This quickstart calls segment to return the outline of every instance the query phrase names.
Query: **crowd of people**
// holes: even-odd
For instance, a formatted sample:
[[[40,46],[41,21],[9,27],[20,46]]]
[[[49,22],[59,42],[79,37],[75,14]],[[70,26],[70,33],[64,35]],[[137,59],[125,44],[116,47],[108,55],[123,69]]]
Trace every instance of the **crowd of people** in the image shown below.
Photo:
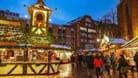
[[[126,58],[124,54],[121,54],[119,59],[116,59],[115,54],[115,53],[108,54],[98,53],[90,53],[82,54],[72,55],[71,57],[72,67],[77,66],[75,67],[79,67],[86,66],[88,68],[86,69],[88,74],[89,78],[93,78],[94,75],[92,74],[95,73],[97,78],[105,78],[106,75],[106,77],[109,76],[107,77],[112,78],[113,74],[114,76],[117,71],[119,72],[118,78],[122,78],[123,74],[125,77],[126,78],[128,78],[128,70],[131,70],[132,74],[134,72],[134,68],[136,67],[137,74],[138,76],[138,53],[137,51],[135,55],[134,54],[133,60],[135,61],[135,65],[136,66],[131,66],[129,62],[129,59]]]

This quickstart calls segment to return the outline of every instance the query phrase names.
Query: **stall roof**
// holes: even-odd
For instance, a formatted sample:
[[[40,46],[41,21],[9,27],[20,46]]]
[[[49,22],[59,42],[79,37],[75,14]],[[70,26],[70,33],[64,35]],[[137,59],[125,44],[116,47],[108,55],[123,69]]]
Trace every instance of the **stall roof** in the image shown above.
[[[93,48],[88,51],[90,52],[94,52],[95,51],[100,52],[102,50],[99,48]]]
[[[131,48],[138,47],[138,36],[136,37],[135,37],[127,42],[120,47],[124,48]]]
[[[119,38],[111,38],[109,43],[112,44],[123,44],[127,42],[126,40]]]
[[[59,48],[66,49],[70,49],[72,48],[66,45],[61,45],[51,44],[50,47],[53,48]]]

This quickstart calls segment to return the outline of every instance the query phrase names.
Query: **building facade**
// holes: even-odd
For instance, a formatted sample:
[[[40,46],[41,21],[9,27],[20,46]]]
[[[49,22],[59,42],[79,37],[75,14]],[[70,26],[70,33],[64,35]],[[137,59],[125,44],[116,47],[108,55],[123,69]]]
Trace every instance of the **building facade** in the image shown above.
[[[118,13],[118,22],[120,29],[121,37],[127,40],[129,40],[133,38],[134,37],[138,36],[138,22],[137,24],[138,18],[138,0],[120,0],[120,2],[117,7]]]
[[[75,50],[78,52],[87,51],[92,48],[96,47],[97,42],[96,41],[96,37],[97,39],[96,34],[96,27],[94,22],[90,16],[86,15],[85,15],[81,17],[78,17],[78,18],[71,21],[66,24],[70,26],[75,30],[74,35],[75,33],[75,39],[74,37],[75,40],[75,44],[74,42],[75,46]]]
[[[55,40],[55,44],[61,45],[65,45],[70,47],[76,51],[77,52],[87,51],[92,48],[98,48],[99,46],[97,40],[98,39],[102,39],[104,36],[105,35],[109,37],[110,38],[118,38],[119,33],[118,28],[119,27],[114,24],[109,24],[93,20],[90,16],[86,15],[85,15],[81,17],[78,17],[78,18],[71,21],[64,25],[55,24],[51,23],[48,24],[48,33],[52,34],[54,37],[56,41]],[[20,29],[26,32],[30,32],[29,28],[30,28],[28,23],[27,25],[27,20],[23,19],[19,19],[21,20],[15,20],[21,25],[15,25],[19,27],[15,27],[15,28]],[[11,24],[7,23],[7,27],[8,26]],[[9,29],[10,31],[14,31],[15,30]],[[0,32],[2,32],[2,34],[5,30],[1,31]],[[17,32],[21,34],[23,32]],[[10,23],[13,24],[15,23]],[[15,39],[10,39],[13,40]]]
[[[96,47],[97,44],[96,39],[97,38],[96,35],[97,37],[96,31],[96,27],[94,21],[92,20],[90,16],[86,15],[81,17],[80,17],[71,21],[64,25],[53,24],[49,24],[49,32],[53,34],[56,38],[57,42],[56,44],[62,45],[66,45],[69,46],[77,52],[87,51],[92,48]]]
[[[75,30],[71,27],[66,25],[62,25],[50,23],[49,25],[49,29],[48,29],[50,34],[51,32],[52,34],[56,39],[56,43],[55,44],[61,45],[65,45],[71,47],[73,49],[75,49]]]
[[[113,23],[99,22],[97,26],[96,25],[97,31],[97,37],[98,39],[102,39],[104,35],[108,36],[110,38],[120,38],[120,33],[118,25]]]
[[[17,13],[12,12],[8,11],[0,10],[0,18],[1,16],[0,21],[0,46],[16,46],[21,39],[21,36],[22,38],[24,34],[23,31],[24,29],[25,31],[26,21],[25,19],[21,19],[19,18],[19,14]]]
[[[0,10],[0,17],[6,18],[9,19],[19,19],[19,13],[12,12],[8,10]]]

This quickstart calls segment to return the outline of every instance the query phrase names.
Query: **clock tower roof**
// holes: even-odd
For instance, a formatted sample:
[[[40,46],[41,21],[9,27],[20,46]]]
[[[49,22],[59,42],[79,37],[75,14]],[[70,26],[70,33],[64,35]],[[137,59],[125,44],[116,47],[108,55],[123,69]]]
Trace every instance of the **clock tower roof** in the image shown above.
[[[49,10],[51,9],[47,7],[43,0],[37,0],[36,4],[32,5],[34,7],[44,9],[49,9]]]
[[[45,4],[43,0],[38,0],[36,4],[46,5]]]

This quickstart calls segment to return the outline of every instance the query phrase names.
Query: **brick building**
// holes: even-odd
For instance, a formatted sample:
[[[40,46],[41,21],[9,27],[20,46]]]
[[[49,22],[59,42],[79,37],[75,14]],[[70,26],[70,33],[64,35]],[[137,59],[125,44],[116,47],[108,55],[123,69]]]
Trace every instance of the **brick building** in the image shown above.
[[[91,48],[97,47],[96,46],[96,42],[97,44],[96,40],[97,36],[96,38],[96,27],[94,22],[91,18],[90,16],[86,15],[85,16],[79,17],[78,18],[71,21],[64,25],[54,24],[49,24],[49,32],[50,32],[56,37],[57,43],[55,44],[66,45],[67,45],[73,48],[76,52],[80,52],[88,50]]]
[[[108,37],[113,38],[117,38],[119,34],[118,35],[119,31],[118,33],[118,28],[117,26],[113,24],[101,23],[99,21],[93,20],[90,16],[86,15],[85,15],[81,17],[79,17],[71,21],[64,25],[55,24],[53,23],[49,23],[48,29],[49,33],[50,33],[54,36],[56,40],[55,44],[62,45],[66,45],[70,47],[76,51],[77,52],[87,51],[88,50],[92,48],[99,47],[99,45],[97,43],[97,38],[102,38],[104,35],[105,33]],[[29,24],[26,22],[29,20],[20,19],[15,20],[18,21],[21,26],[18,26],[27,32],[29,32]],[[4,31],[0,31],[1,32],[5,31],[3,30]],[[12,19],[11,21],[13,21]]]
[[[9,11],[10,10],[0,10],[0,44],[1,44],[0,46],[8,46],[6,45],[12,46],[16,46],[19,41],[20,41],[22,36],[24,35],[23,31],[26,30],[24,31],[28,30],[26,29],[28,25],[27,22],[27,20],[23,18],[20,18],[18,13]]]
[[[19,19],[19,14],[14,12],[12,12],[8,10],[0,10],[0,17],[3,17],[4,19],[4,17],[8,19]]]
[[[96,34],[96,28],[95,24],[93,20],[90,16],[86,15],[85,15],[81,17],[78,17],[78,18],[71,21],[66,24],[70,26],[73,28],[74,28],[75,32],[75,44],[74,42],[76,51],[81,52],[82,51],[86,51],[92,48],[96,47],[97,42],[96,41],[96,37],[97,39]]]
[[[133,38],[134,37],[138,36],[138,22],[137,24],[138,18],[138,0],[120,0],[120,2],[117,7],[118,13],[118,22],[120,29],[121,37],[127,40],[129,40]]]

